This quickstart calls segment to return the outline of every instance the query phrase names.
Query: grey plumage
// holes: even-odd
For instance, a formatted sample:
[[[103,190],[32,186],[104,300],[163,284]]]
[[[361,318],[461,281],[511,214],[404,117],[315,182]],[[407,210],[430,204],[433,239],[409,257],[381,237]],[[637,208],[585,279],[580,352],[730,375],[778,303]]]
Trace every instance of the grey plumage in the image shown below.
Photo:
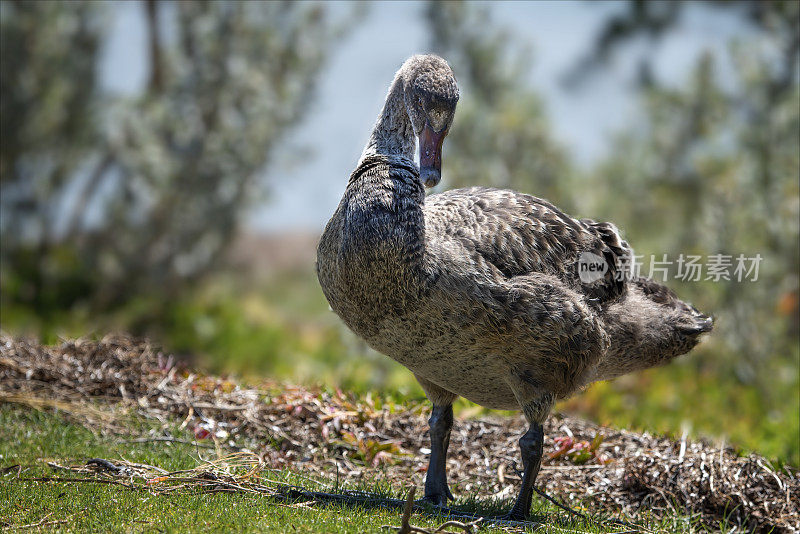
[[[541,455],[541,425],[556,399],[566,397],[588,383],[660,364],[690,350],[711,326],[710,320],[655,281],[631,277],[632,251],[613,224],[571,218],[543,199],[511,191],[477,187],[453,190],[425,197],[423,183],[438,182],[436,171],[427,168],[424,178],[412,160],[415,135],[422,136],[434,116],[440,127],[432,130],[443,138],[452,119],[458,94],[450,67],[437,56],[413,56],[398,72],[377,125],[319,244],[317,267],[320,284],[334,312],[373,348],[402,363],[413,372],[435,406],[432,430],[437,451],[446,446],[450,427],[440,423],[456,396],[461,396],[489,408],[522,409],[532,426],[521,442],[527,475],[512,517],[528,514],[530,493]],[[426,497],[440,504],[449,497],[440,453],[426,489]],[[608,269],[596,279],[581,281],[577,262],[584,252],[603,259]]]

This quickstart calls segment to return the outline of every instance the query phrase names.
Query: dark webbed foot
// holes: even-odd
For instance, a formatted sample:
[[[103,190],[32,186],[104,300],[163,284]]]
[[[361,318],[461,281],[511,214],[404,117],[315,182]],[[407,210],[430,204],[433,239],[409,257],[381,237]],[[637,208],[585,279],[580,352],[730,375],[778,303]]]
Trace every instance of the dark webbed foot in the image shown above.
[[[445,479],[443,478],[441,482],[437,483],[429,483],[430,476],[426,477],[425,494],[422,500],[438,506],[446,506],[449,499],[454,501],[454,497],[449,488]]]
[[[446,455],[449,444],[450,434],[453,422],[453,414],[452,405],[440,406],[434,405],[432,413],[429,420],[431,444],[431,454],[425,484],[425,493],[423,500],[438,506],[446,505],[448,500],[454,498],[449,489],[446,478]]]
[[[420,501],[426,502],[432,504],[436,506],[446,506],[448,501],[454,499],[453,495],[449,491],[449,490],[445,493],[437,492],[439,493],[432,493],[428,494],[426,489],[426,495]]]

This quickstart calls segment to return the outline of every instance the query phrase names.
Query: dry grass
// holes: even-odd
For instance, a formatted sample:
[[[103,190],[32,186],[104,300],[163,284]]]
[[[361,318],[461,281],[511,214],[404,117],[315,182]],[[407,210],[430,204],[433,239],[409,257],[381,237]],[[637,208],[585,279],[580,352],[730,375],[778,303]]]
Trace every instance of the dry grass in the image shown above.
[[[125,434],[124,415],[136,413],[162,421],[166,430],[173,420],[194,431],[198,441],[216,447],[220,460],[187,472],[158,474],[157,467],[114,463],[100,476],[152,492],[169,492],[199,485],[209,491],[278,491],[264,484],[265,470],[284,468],[337,480],[337,487],[375,478],[378,473],[400,483],[422,479],[428,427],[422,404],[409,407],[383,406],[369,398],[356,399],[339,391],[332,393],[292,386],[270,384],[251,390],[233,382],[178,369],[171,358],[144,342],[111,336],[98,342],[68,341],[50,347],[8,338],[0,338],[0,401],[26,404],[38,409],[55,408],[99,433]],[[643,513],[665,516],[673,513],[694,514],[713,529],[722,520],[752,531],[800,532],[800,476],[787,470],[776,470],[760,456],[738,457],[733,450],[714,448],[702,442],[680,441],[597,426],[575,418],[553,416],[546,425],[546,458],[539,481],[545,491],[588,513],[625,513],[633,517]],[[517,439],[525,429],[522,417],[457,420],[451,440],[448,468],[455,490],[502,498],[512,497],[516,489]],[[93,466],[75,466],[69,469],[90,469],[96,475],[104,470],[101,462]],[[226,456],[222,450],[251,448],[238,456]],[[176,439],[163,433],[146,439]]]

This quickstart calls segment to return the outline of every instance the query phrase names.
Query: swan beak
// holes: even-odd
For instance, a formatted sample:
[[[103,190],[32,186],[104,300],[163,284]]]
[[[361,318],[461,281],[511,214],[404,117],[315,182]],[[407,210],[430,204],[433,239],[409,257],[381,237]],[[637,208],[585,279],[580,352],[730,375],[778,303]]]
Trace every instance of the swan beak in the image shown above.
[[[420,177],[426,187],[434,187],[441,181],[441,150],[444,139],[448,132],[446,128],[438,132],[434,131],[430,124],[426,123],[425,126],[419,136],[419,147],[420,153],[419,157]]]

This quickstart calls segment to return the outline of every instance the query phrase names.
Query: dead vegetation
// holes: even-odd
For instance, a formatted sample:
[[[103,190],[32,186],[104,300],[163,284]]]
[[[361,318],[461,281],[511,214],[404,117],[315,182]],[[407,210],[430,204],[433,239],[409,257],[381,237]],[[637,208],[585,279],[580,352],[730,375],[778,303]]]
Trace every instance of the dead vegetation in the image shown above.
[[[340,391],[328,392],[287,385],[268,384],[249,389],[230,381],[180,369],[172,359],[147,343],[113,336],[98,342],[79,340],[48,346],[0,337],[0,401],[58,410],[98,433],[131,434],[124,420],[133,413],[161,422],[161,431],[136,439],[180,441],[169,433],[175,424],[192,431],[199,446],[215,447],[226,468],[199,467],[191,472],[159,473],[157,467],[116,463],[69,467],[87,470],[150,492],[165,493],[199,485],[213,491],[257,491],[265,482],[263,470],[285,468],[334,481],[337,490],[359,481],[384,477],[401,485],[422,481],[427,443],[426,406],[383,405],[369,397],[359,399]],[[777,470],[757,454],[739,458],[731,449],[714,448],[702,442],[670,439],[597,426],[579,419],[555,415],[547,423],[545,447],[548,452],[540,478],[544,491],[587,513],[653,514],[657,517],[674,513],[694,515],[714,529],[724,517],[729,523],[751,531],[800,532],[800,475],[787,469]],[[448,467],[453,491],[502,498],[513,497],[516,486],[517,440],[525,428],[522,418],[488,417],[456,421],[451,439]],[[358,498],[357,492],[340,492],[347,498]],[[231,450],[240,451],[239,457],[226,455]],[[236,475],[226,480],[225,469]]]

